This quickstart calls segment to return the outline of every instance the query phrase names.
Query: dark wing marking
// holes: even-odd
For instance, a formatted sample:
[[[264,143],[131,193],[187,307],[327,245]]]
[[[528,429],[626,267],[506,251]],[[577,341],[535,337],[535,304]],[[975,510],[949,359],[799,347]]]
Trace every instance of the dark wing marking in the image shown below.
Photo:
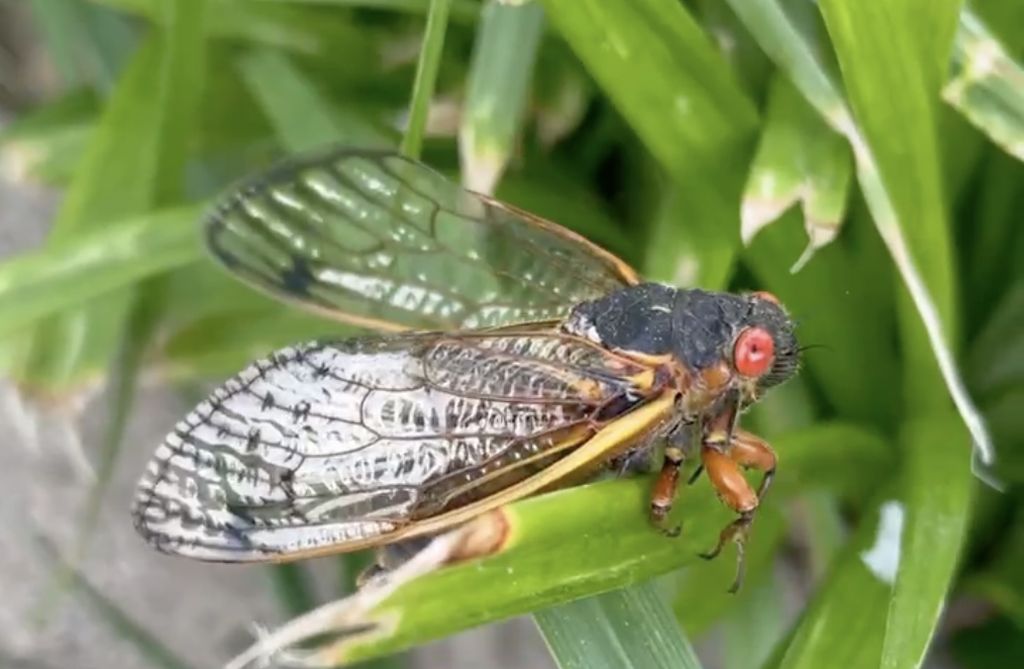
[[[206,223],[207,242],[214,255],[235,275],[272,294],[349,323],[386,330],[421,329],[449,330],[500,326],[519,322],[562,318],[575,304],[639,282],[635,272],[615,256],[566,229],[489,198],[464,190],[420,163],[389,153],[336,149],[330,152],[287,163],[236,189],[219,204]]]
[[[133,515],[139,531],[161,550],[209,560],[242,561],[281,559],[329,549],[346,550],[391,535],[413,522],[462,507],[527,478],[569,454],[609,421],[643,403],[654,391],[642,381],[646,367],[567,334],[530,332],[451,334],[426,333],[309,344],[285,349],[250,365],[193,410],[164,441],[148,467],[134,500]]]

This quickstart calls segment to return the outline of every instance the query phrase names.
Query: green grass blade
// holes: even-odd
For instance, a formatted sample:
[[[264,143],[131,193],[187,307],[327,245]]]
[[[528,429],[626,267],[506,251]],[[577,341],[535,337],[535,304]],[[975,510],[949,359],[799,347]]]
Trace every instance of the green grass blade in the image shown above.
[[[950,77],[942,91],[943,98],[1006,151],[1020,160],[1024,160],[1024,71],[979,17],[966,8],[961,16],[954,44]]]
[[[901,434],[901,442],[908,452],[904,485],[907,513],[901,547],[899,568],[890,603],[882,652],[881,668],[886,669],[909,669],[923,666],[928,647],[938,625],[954,575],[961,547],[965,541],[974,481],[970,474],[969,457],[961,448],[968,436],[954,415],[947,418],[937,417],[922,418],[907,424]]]
[[[776,76],[772,82],[764,129],[747,179],[742,210],[741,234],[747,244],[759,231],[795,204],[801,203],[808,244],[807,249],[794,265],[793,272],[804,266],[816,250],[828,244],[834,239],[845,216],[852,175],[851,156],[843,138],[828,127],[825,123],[784,77]]]
[[[682,4],[669,0],[543,0],[547,15],[642,141],[670,175],[687,216],[677,222],[674,236],[670,227],[657,235],[659,253],[672,254],[662,246],[678,247],[680,257],[711,262],[726,276],[738,245],[738,216],[742,174],[755,136],[757,117],[753,104],[739,86],[724,60]],[[677,273],[670,260],[657,260],[658,277],[672,280]],[[687,270],[686,277],[715,276],[712,270],[697,267]],[[697,254],[687,251],[699,245]]]
[[[416,159],[420,157],[429,106],[434,93],[443,49],[451,0],[431,0],[413,87],[410,102],[406,129],[401,142],[400,151],[403,155]]]
[[[885,630],[887,608],[899,557],[900,534],[903,527],[904,508],[901,502],[889,496],[872,506],[857,532],[839,557],[825,582],[806,609],[778,660],[767,665],[776,669],[819,669],[823,667],[842,667],[846,669],[877,669]]]
[[[470,627],[635,584],[688,564],[708,579],[714,571],[696,553],[707,550],[732,514],[719,503],[705,478],[684,490],[675,509],[685,529],[679,538],[666,538],[647,522],[651,477],[600,482],[523,500],[503,509],[511,533],[504,549],[483,559],[450,566],[410,581],[359,611],[359,620],[344,620],[345,632],[329,652],[333,662],[352,662],[382,656]],[[771,497],[773,506],[811,483],[837,491],[850,492],[878,480],[892,467],[892,448],[874,434],[849,425],[825,424],[776,438],[775,445],[786,468],[781,468]],[[723,592],[731,584],[734,554],[727,550],[721,558],[729,574],[718,583]],[[316,615],[314,619],[322,622],[330,616]],[[341,612],[345,604],[329,605]]]
[[[983,463],[994,459],[990,436],[959,375],[949,342],[955,340],[947,215],[939,176],[936,122],[937,92],[948,51],[935,42],[936,27],[945,16],[944,28],[951,39],[956,23],[955,8],[925,12],[934,26],[917,20],[915,12],[889,3],[838,7],[830,3],[821,4],[859,114],[856,123],[839,90],[813,51],[776,0],[728,1],[763,49],[792,80],[800,92],[835,129],[845,135],[853,148],[857,177],[875,223],[909,292],[910,304],[917,312],[921,325],[915,326],[905,308],[901,312],[912,377],[917,392],[905,392],[911,402],[939,403],[936,381],[943,381],[968,428]],[[908,40],[890,40],[894,25],[907,32]],[[935,360],[926,358],[929,347]]]
[[[534,619],[560,669],[698,669],[701,665],[688,641],[681,633],[673,614],[653,582],[643,584],[580,600],[551,609],[535,612]]]
[[[0,265],[0,335],[13,333],[29,325],[37,319],[84,303],[101,295],[198,258],[200,247],[195,223],[202,210],[198,207],[189,207],[148,214],[112,225],[101,231],[81,235],[69,240],[14,259]]]
[[[209,3],[207,29],[210,37],[227,40],[240,40],[267,47],[282,48],[294,53],[327,58],[355,59],[358,55],[371,53],[375,43],[354,25],[332,19],[325,20],[323,13],[316,13],[280,3],[262,2],[250,0],[215,0]],[[89,0],[99,4],[144,18],[155,26],[167,25],[166,3],[161,0]]]
[[[239,64],[244,79],[268,116],[278,136],[290,152],[299,152],[316,148],[335,142],[386,143],[383,135],[375,126],[355,112],[336,113],[309,78],[283,54],[267,49],[254,49],[241,56]]]
[[[484,9],[477,31],[459,134],[459,143],[463,182],[469,189],[492,194],[511,156],[523,117],[538,48],[543,31],[543,11],[539,4],[509,5],[490,0]]]
[[[926,15],[912,2],[856,7],[827,0],[821,7],[831,34],[865,144],[853,146],[858,157],[860,181],[879,228],[903,275],[911,296],[901,300],[900,319],[904,356],[904,399],[911,417],[943,424],[944,430],[916,434],[912,426],[907,442],[907,505],[908,525],[885,633],[882,661],[884,667],[919,667],[935,630],[964,535],[969,465],[961,450],[968,439],[940,420],[948,399],[936,391],[944,376],[951,387],[961,384],[945,341],[957,339],[957,327],[950,231],[939,163],[938,128],[938,94],[959,9],[959,2],[929,3]],[[961,386],[959,401],[969,426],[981,429],[976,436],[983,457],[992,458],[984,426]],[[939,490],[959,506],[953,511],[934,498]],[[937,360],[926,351],[930,339]],[[890,39],[894,31],[901,39]]]
[[[158,203],[174,201],[183,187],[183,171],[189,144],[185,139],[198,108],[204,57],[203,0],[190,0],[165,7],[167,31],[152,35],[140,48],[116,88],[55,223],[50,242],[59,245],[81,231],[148,210]],[[24,385],[56,395],[98,381],[118,350],[122,329],[133,299],[132,294],[110,295],[38,327],[32,343],[32,352],[17,376]]]

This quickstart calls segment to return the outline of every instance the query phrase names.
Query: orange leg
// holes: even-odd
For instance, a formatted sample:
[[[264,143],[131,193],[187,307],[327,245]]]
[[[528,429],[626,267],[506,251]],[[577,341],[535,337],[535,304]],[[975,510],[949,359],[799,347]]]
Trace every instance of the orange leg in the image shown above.
[[[684,454],[680,448],[673,446],[668,446],[665,450],[662,468],[656,480],[653,490],[650,503],[650,517],[654,525],[669,537],[677,537],[681,532],[681,524],[671,528],[665,528],[665,521],[673,505],[677,491],[680,469],[684,461]]]
[[[729,451],[729,457],[742,467],[749,468],[764,472],[764,476],[757,492],[757,497],[760,499],[764,497],[773,480],[777,463],[777,457],[773,449],[763,440],[749,432],[738,429],[734,433]]]
[[[738,512],[740,516],[721,531],[717,545],[713,550],[700,556],[709,559],[716,557],[728,541],[736,543],[738,555],[737,576],[729,592],[736,592],[742,583],[745,566],[745,545],[754,513],[760,502],[760,498],[767,490],[772,480],[776,464],[776,456],[770,447],[761,439],[745,431],[737,429],[728,443],[707,443],[702,450],[702,462],[718,495],[726,505]],[[756,494],[742,474],[740,467],[757,469],[766,472]]]

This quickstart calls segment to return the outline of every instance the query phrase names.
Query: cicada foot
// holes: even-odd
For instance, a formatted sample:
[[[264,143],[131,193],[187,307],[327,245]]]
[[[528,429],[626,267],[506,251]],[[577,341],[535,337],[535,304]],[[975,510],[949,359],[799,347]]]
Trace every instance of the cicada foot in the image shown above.
[[[742,515],[724,528],[720,533],[717,544],[710,552],[697,554],[702,558],[708,560],[716,558],[727,543],[732,542],[736,544],[737,552],[737,566],[735,579],[728,592],[733,595],[741,588],[745,573],[745,544],[749,536],[749,531],[753,518],[753,511]]]

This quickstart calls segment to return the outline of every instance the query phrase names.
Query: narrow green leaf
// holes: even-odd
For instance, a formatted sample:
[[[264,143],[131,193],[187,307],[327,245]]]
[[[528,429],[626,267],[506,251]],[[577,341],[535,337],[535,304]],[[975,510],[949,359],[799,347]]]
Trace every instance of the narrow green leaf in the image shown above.
[[[202,87],[200,79],[204,55],[203,0],[191,0],[167,6],[167,31],[152,35],[140,48],[117,87],[103,115],[88,152],[62,206],[50,242],[59,245],[78,232],[145,211],[157,203],[173,201],[183,186],[183,168],[189,146],[185,138],[189,122],[195,116]],[[32,350],[18,376],[23,385],[57,395],[72,388],[88,386],[98,381],[119,347],[122,328],[134,297],[130,293],[109,295],[39,326],[32,340]]]
[[[738,245],[738,215],[742,173],[754,138],[758,118],[752,103],[737,84],[730,69],[682,4],[669,0],[543,0],[549,18],[650,151],[667,170],[678,190],[678,207],[686,210],[686,215],[676,221],[674,236],[671,224],[663,218],[664,229],[656,235],[660,257],[652,263],[662,279],[726,276]],[[672,268],[671,249],[678,249],[684,273]],[[692,261],[713,263],[713,268],[689,267]]]
[[[487,557],[433,571],[352,608],[343,602],[327,605],[325,609],[345,617],[357,612],[357,618],[334,619],[333,613],[318,610],[292,630],[300,629],[332,634],[337,642],[316,651],[318,659],[340,664],[385,655],[474,626],[634,584],[687,565],[709,580],[716,569],[696,556],[713,545],[720,530],[733,516],[717,499],[705,478],[683,491],[675,507],[685,530],[679,538],[667,538],[647,523],[651,476],[600,482],[527,499],[503,509],[509,536],[502,550]],[[892,466],[892,449],[877,436],[856,427],[828,423],[775,439],[782,463],[769,503],[774,505],[812,484],[848,492],[873,484]],[[735,554],[728,550],[721,558],[729,575],[718,583],[723,593],[732,581]],[[260,653],[246,653],[248,659]]]
[[[969,456],[961,446],[969,439],[960,422],[951,413],[947,416],[936,416],[915,420],[904,426],[900,441],[907,453],[904,487],[907,515],[901,543],[899,568],[889,607],[881,663],[882,669],[909,669],[923,666],[927,650],[938,625],[960,552],[965,539],[974,482],[970,474]]]
[[[942,91],[943,98],[1007,152],[1020,160],[1024,160],[1024,71],[977,15],[967,9],[961,16],[954,44],[950,76]]]
[[[564,669],[689,669],[701,666],[690,644],[682,634],[662,594],[651,581],[643,584],[572,602],[559,607],[535,612],[534,618],[559,666]]]
[[[950,258],[946,211],[938,171],[936,97],[949,45],[935,39],[940,33],[951,38],[956,19],[955,7],[948,1],[941,12],[895,3],[848,6],[821,3],[858,111],[858,123],[867,118],[871,130],[865,131],[854,120],[842,96],[813,51],[776,0],[728,0],[756,40],[832,127],[847,137],[853,151],[857,176],[875,223],[906,286],[912,306],[921,318],[917,333],[906,309],[900,310],[913,387],[903,389],[908,400],[915,405],[935,406],[941,401],[935,391],[938,379],[943,381],[969,430],[982,461],[990,464],[995,455],[983,419],[963,386],[949,342],[954,339]],[[895,137],[894,144],[882,146],[881,159],[887,163],[884,174],[872,149]],[[907,40],[890,39],[895,25],[910,36]],[[923,188],[916,188],[914,179],[926,179]],[[926,360],[926,341],[935,360]],[[889,104],[893,96],[900,99],[899,105]],[[929,242],[931,233],[937,234],[936,243]],[[928,21],[917,20],[922,10]]]
[[[335,142],[385,143],[383,136],[373,125],[352,110],[338,114],[316,88],[315,84],[283,54],[267,49],[254,49],[242,54],[239,63],[243,78],[268,115],[274,128],[289,152],[299,152],[320,147]]]
[[[277,3],[249,0],[216,0],[210,3],[207,24],[210,36],[223,39],[240,39],[264,46],[286,49],[293,53],[345,59],[358,62],[360,55],[366,56],[372,53],[374,43],[358,26],[346,21],[326,20],[323,13],[316,13],[285,5],[294,3]],[[158,27],[167,25],[166,3],[149,0],[88,0],[100,4],[145,18]]]
[[[910,290],[909,299],[903,299],[900,312],[904,359],[904,399],[913,421],[907,427],[909,448],[907,502],[909,525],[887,623],[882,662],[885,667],[920,667],[935,629],[963,537],[969,489],[968,463],[961,451],[968,438],[958,439],[956,428],[941,422],[948,400],[936,390],[944,374],[953,387],[960,384],[948,349],[941,337],[956,341],[957,328],[950,232],[939,164],[937,93],[945,68],[959,8],[957,1],[920,5],[908,1],[856,7],[826,0],[822,7],[866,145],[854,149],[866,157],[859,159],[861,182],[869,202],[885,200],[884,212],[874,211],[876,220],[892,252],[907,243],[906,258],[894,253]],[[982,457],[992,461],[984,425],[960,385],[959,391],[969,410],[962,409],[980,444]],[[943,426],[940,430],[920,433],[915,420]],[[954,511],[934,498],[940,489],[956,506]],[[940,360],[926,353],[929,338]],[[925,316],[924,325],[914,310]]]
[[[459,145],[462,168],[463,183],[473,191],[492,193],[511,156],[524,113],[531,79],[543,29],[543,9],[535,2],[512,6],[495,0],[489,0],[483,11],[477,30],[459,133]]]
[[[792,267],[794,272],[803,267],[816,250],[832,242],[845,215],[852,174],[851,156],[844,139],[830,128],[783,76],[777,75],[772,81],[764,128],[747,180],[742,211],[741,234],[747,244],[761,228],[771,223],[797,202],[801,204],[808,244],[807,249]]]
[[[892,584],[900,557],[900,538],[903,527],[904,507],[900,501],[888,496],[870,507],[869,514],[862,519],[861,525],[838,559],[824,585],[816,594],[799,621],[780,658],[769,666],[779,669],[819,669],[823,667],[842,667],[846,669],[877,669],[885,630],[886,616]]]
[[[117,223],[99,231],[81,235],[16,258],[0,265],[0,335],[13,333],[41,317],[82,304],[103,294],[200,257],[200,247],[195,223],[201,208],[191,207],[148,214]]]
[[[735,252],[733,243],[724,243],[720,238],[703,236],[695,230],[689,230],[686,224],[691,213],[689,202],[679,188],[669,187],[664,189],[654,217],[649,226],[648,246],[643,267],[645,276],[652,280],[688,287],[698,286],[710,290],[724,290],[731,275]]]
[[[413,87],[406,128],[401,144],[400,150],[403,155],[416,159],[420,156],[430,102],[434,94],[441,59],[451,0],[431,0]]]

